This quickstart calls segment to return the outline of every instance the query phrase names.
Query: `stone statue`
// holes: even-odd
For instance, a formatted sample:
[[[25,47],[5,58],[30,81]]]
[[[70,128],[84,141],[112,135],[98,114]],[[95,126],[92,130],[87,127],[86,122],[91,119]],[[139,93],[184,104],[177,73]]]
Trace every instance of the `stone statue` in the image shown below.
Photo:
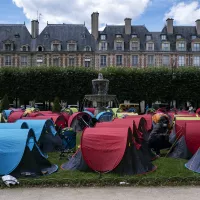
[[[98,79],[103,79],[103,74],[101,73],[98,74]]]

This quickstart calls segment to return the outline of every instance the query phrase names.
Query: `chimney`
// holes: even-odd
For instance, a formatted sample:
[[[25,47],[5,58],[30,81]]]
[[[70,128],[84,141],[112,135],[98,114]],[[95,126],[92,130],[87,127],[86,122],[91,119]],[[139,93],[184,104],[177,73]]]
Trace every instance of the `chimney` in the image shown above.
[[[197,19],[196,22],[196,27],[197,35],[200,35],[200,19]]]
[[[39,21],[37,20],[32,20],[31,23],[31,32],[32,38],[37,38],[37,37],[39,34]]]
[[[91,16],[91,30],[92,28],[91,32],[95,39],[96,41],[98,37],[99,20],[99,13],[97,12],[93,12]]]
[[[172,18],[168,18],[166,21],[167,23],[167,33],[169,34],[173,34],[173,19]]]
[[[130,35],[131,33],[131,20],[133,19],[129,18],[125,18],[124,22],[125,20],[125,34]]]

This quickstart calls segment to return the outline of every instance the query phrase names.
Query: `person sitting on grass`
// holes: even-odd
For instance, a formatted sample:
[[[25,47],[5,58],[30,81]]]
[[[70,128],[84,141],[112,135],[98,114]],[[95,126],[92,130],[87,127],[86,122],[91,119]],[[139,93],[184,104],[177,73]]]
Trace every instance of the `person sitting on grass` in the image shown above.
[[[149,136],[148,143],[150,149],[154,150],[157,155],[160,155],[160,151],[161,149],[170,148],[171,146],[171,144],[169,142],[169,135],[170,131],[169,122],[169,118],[165,115],[163,113],[163,116],[162,114],[156,124],[154,124],[153,130],[151,132]]]

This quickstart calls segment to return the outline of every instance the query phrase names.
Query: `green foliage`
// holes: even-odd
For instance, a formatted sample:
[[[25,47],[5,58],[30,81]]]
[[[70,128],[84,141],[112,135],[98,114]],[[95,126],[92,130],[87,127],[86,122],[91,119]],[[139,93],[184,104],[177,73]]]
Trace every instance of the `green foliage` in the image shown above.
[[[53,106],[52,111],[55,112],[60,112],[61,108],[60,103],[60,101],[58,97],[55,97],[53,104]]]
[[[5,110],[9,109],[10,105],[9,107],[9,102],[7,94],[6,93],[0,103],[0,111],[1,113],[4,109]]]
[[[200,100],[200,72],[199,68],[191,67],[180,67],[175,70],[175,79],[172,79],[172,71],[170,68],[158,67],[139,68],[115,67],[110,67],[101,70],[105,78],[107,78],[110,82],[109,94],[116,94],[120,103],[124,100],[129,100],[136,103],[142,100],[150,101],[163,100],[169,101],[173,98],[181,100]],[[0,70],[0,85],[3,85],[0,90],[0,94],[1,98],[6,92],[10,98],[14,99],[16,97],[24,100],[48,101],[48,100],[53,101],[54,97],[58,96],[61,100],[65,100],[69,104],[76,103],[77,100],[82,101],[85,94],[92,94],[92,79],[97,78],[99,71],[92,69],[87,69],[83,67],[63,68],[54,67],[8,68],[1,67]]]

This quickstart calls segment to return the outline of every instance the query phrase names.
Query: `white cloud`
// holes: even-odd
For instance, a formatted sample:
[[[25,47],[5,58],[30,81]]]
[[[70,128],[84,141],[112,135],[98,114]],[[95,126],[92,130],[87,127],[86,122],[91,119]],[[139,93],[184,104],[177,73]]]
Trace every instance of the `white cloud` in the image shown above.
[[[110,0],[56,0],[58,1],[52,0],[13,0],[17,7],[22,8],[24,13],[29,20],[36,19],[37,17],[37,11],[42,14],[40,21],[40,30],[46,26],[47,21],[52,24],[53,23],[74,23],[83,24],[85,20],[85,22],[87,27],[90,29],[91,23],[91,16],[92,12],[99,12],[99,16],[100,24],[124,24],[124,18],[129,17],[133,19],[133,20],[140,16],[144,12],[151,0],[114,0],[116,1]]]
[[[165,18],[163,19],[172,18],[175,20],[175,21],[177,25],[194,25],[195,21],[198,19],[200,19],[200,3],[197,1],[192,1],[187,3],[181,2],[177,4],[176,4],[172,7],[171,8],[169,12],[165,14]]]

